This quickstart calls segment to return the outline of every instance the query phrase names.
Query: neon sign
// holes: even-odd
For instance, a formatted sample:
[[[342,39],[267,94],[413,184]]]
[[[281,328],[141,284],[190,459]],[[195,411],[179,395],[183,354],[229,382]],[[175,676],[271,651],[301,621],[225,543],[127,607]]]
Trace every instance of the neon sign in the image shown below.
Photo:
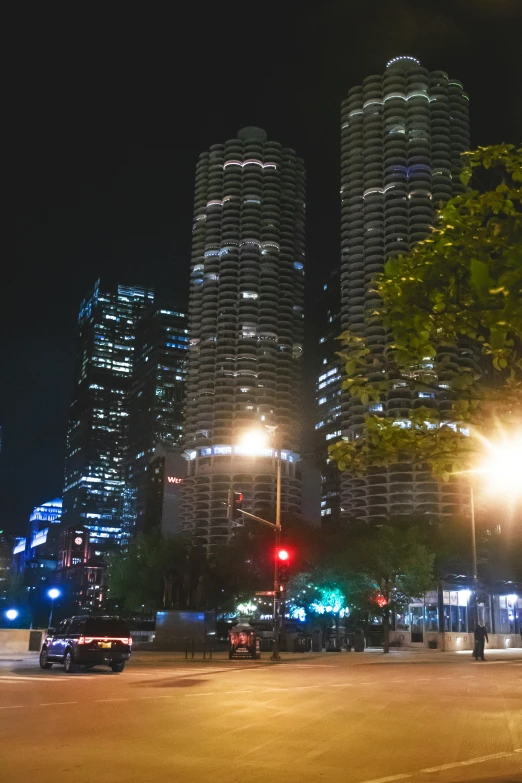
[[[171,484],[180,484],[184,481],[182,480],[184,479],[176,477],[172,476],[167,476],[167,482]]]

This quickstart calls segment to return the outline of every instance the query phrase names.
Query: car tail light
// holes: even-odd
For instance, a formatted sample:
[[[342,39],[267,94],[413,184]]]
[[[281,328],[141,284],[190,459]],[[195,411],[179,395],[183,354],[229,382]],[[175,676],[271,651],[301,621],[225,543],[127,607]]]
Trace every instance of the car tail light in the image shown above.
[[[93,638],[89,637],[81,636],[78,641],[78,644],[89,644],[93,642]]]
[[[115,641],[120,642],[127,645],[132,645],[132,637],[89,637],[81,636],[78,641],[78,644],[89,644],[95,641]]]

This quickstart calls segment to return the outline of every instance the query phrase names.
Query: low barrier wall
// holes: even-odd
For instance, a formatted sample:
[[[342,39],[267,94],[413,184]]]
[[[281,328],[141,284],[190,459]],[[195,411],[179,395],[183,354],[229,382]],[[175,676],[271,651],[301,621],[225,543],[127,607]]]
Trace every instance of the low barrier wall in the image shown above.
[[[35,652],[39,652],[45,631],[41,630],[17,629],[0,629],[0,654],[13,654],[31,651]]]

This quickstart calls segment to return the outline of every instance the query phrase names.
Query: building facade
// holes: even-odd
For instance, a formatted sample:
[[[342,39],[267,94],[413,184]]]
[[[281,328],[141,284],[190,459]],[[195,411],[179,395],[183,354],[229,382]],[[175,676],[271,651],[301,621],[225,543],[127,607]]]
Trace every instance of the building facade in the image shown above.
[[[13,547],[14,542],[12,537],[5,534],[1,530],[0,535],[0,616],[3,617],[3,613],[8,607],[7,602],[12,571]]]
[[[340,272],[337,268],[330,275],[321,292],[319,304],[319,361],[315,394],[316,410],[315,433],[315,451],[321,473],[321,521],[323,525],[334,526],[340,524],[341,506],[341,474],[336,464],[329,460],[328,447],[341,439],[341,409],[342,363],[337,353],[341,348],[339,337],[341,333],[340,318]]]
[[[98,610],[103,606],[106,590],[107,570],[103,555],[103,551],[97,548],[98,544],[92,540],[97,538],[96,531],[92,531],[86,526],[64,527],[61,534],[58,568],[55,581],[63,592],[62,602],[74,609],[78,608],[89,612]]]
[[[141,531],[153,527],[161,527],[163,516],[157,513],[157,493],[151,493],[150,471],[152,462],[157,469],[157,451],[161,450],[162,469],[165,469],[165,461],[181,460],[182,414],[189,338],[187,316],[178,309],[152,309],[141,318],[137,328],[133,380],[129,411],[128,468],[128,482],[136,528]],[[169,529],[176,527],[176,520],[169,517]],[[181,477],[185,472],[178,467],[177,472]]]
[[[132,521],[126,509],[126,444],[137,322],[146,309],[153,304],[153,291],[139,286],[104,286],[98,281],[90,295],[81,304],[78,325],[78,339],[73,398],[70,411],[65,468],[64,511],[64,524],[70,527],[84,525],[89,529],[91,542],[98,545],[117,544],[128,538]]]
[[[13,566],[16,573],[23,576],[24,584],[31,590],[41,587],[41,582],[47,581],[51,573],[55,570],[59,556],[59,542],[61,529],[60,525],[62,516],[62,498],[56,498],[34,508],[29,518],[29,522],[26,536],[18,539],[13,550]]]
[[[429,234],[439,205],[463,191],[459,176],[461,169],[461,153],[469,148],[468,98],[461,83],[441,71],[428,72],[414,57],[396,57],[388,63],[385,74],[367,77],[361,86],[353,87],[342,105],[341,150],[342,156],[341,189],[341,331],[349,330],[356,335],[365,337],[372,352],[383,356],[388,338],[383,326],[372,318],[377,296],[372,285],[375,275],[383,271],[386,260],[398,253],[405,253]],[[386,469],[376,469],[371,476],[360,478],[344,473],[342,480],[342,507],[345,518],[381,522],[394,516],[415,513],[453,514],[461,508],[460,488],[451,483],[443,485],[434,481],[428,473],[404,464]],[[363,405],[343,392],[341,434],[351,439],[357,436],[366,413],[395,417],[398,424],[406,426],[409,410],[418,405],[427,405],[443,411],[451,406],[452,394],[442,374],[432,365],[439,390],[425,394],[414,391],[406,382],[397,383],[381,402]],[[468,360],[465,351],[447,349],[446,365]]]
[[[274,504],[277,455],[280,450],[283,467],[282,508],[300,512],[300,483],[296,469],[300,448],[300,401],[303,330],[305,191],[305,166],[295,152],[267,139],[266,133],[258,128],[243,128],[234,139],[213,146],[199,157],[196,174],[189,314],[190,339],[184,444],[189,469],[183,492],[183,518],[186,529],[193,531],[208,550],[228,537],[227,496],[231,487],[244,493],[244,508],[258,514]],[[277,427],[268,447],[255,449],[238,445],[245,432],[266,425]]]

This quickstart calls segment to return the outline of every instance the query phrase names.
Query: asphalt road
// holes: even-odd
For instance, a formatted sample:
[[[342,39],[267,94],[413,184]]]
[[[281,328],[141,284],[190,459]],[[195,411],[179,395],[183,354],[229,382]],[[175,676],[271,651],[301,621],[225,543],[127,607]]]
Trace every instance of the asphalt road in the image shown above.
[[[312,780],[357,783],[499,781],[522,781],[522,650],[510,655],[490,654],[486,663],[472,661],[469,656],[438,654],[336,654],[288,658],[280,665],[261,662],[171,660],[167,654],[137,655],[121,675],[103,669],[66,675],[58,665],[49,671],[38,670],[36,660],[0,661],[0,782],[5,783],[135,783],[200,783],[226,780],[250,783],[307,783]]]

